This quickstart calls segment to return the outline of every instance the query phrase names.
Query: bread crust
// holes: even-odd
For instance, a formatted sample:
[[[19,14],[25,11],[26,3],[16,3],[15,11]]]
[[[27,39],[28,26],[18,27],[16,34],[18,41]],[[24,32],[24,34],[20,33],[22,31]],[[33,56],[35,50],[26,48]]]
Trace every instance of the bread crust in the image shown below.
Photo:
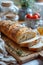
[[[38,44],[37,42],[37,44],[30,47],[29,46],[29,50],[33,51],[37,52],[35,51],[39,51],[43,50],[43,42],[42,44],[41,39]]]
[[[36,48],[29,48],[30,52],[31,51],[37,52],[43,50],[43,45],[42,47]]]

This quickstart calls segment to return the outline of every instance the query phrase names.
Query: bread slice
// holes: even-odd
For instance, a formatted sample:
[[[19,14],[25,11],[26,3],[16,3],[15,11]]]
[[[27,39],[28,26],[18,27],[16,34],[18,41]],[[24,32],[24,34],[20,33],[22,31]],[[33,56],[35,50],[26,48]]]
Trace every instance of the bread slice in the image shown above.
[[[39,36],[37,36],[33,38],[26,41],[20,43],[20,47],[30,47],[38,43],[39,42],[41,37]]]
[[[40,41],[39,43],[31,47],[29,47],[29,50],[34,51],[39,51],[43,50],[43,43]]]

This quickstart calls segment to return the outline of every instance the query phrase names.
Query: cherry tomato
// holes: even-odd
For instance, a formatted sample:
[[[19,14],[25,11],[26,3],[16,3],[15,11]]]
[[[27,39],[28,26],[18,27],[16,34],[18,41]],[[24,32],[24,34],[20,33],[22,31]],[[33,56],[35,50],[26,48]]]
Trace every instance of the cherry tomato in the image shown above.
[[[31,19],[32,17],[32,15],[31,14],[27,14],[26,17],[27,18]]]
[[[38,19],[38,16],[37,15],[33,15],[32,18],[33,19]]]
[[[38,17],[39,18],[40,18],[40,14],[39,13],[35,13],[32,15],[37,15]]]

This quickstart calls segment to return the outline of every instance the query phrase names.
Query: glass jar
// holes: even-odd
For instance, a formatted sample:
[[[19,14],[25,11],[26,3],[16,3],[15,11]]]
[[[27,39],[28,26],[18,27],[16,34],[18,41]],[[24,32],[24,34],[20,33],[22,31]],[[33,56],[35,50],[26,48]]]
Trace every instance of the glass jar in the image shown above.
[[[38,26],[38,21],[39,23],[40,19],[33,19],[25,18],[25,25],[32,28],[37,28]]]
[[[11,11],[10,10],[11,5],[12,7],[13,2],[11,1],[3,1],[2,0],[1,5],[3,12]]]
[[[43,26],[39,26],[37,29],[41,36],[42,34],[43,36]]]
[[[31,9],[28,7],[23,7],[19,9],[19,11],[18,16],[19,14],[19,19],[20,21],[24,21],[25,19],[25,15],[29,13],[30,14],[32,14],[32,9]]]
[[[43,36],[43,20],[40,20],[39,24],[38,22],[38,28],[37,29],[41,36],[42,34]]]

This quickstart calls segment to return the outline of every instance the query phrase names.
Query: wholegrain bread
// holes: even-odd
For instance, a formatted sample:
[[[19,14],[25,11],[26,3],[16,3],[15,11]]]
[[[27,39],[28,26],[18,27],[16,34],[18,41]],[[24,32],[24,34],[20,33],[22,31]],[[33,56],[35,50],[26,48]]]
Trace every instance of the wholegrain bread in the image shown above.
[[[1,24],[1,32],[4,33],[4,34],[15,42],[19,44],[24,41],[28,40],[35,37],[36,35],[35,31],[34,33],[33,30],[30,28],[25,27],[27,26],[22,26],[22,25],[18,23],[14,23],[8,20],[7,21],[3,21]]]

